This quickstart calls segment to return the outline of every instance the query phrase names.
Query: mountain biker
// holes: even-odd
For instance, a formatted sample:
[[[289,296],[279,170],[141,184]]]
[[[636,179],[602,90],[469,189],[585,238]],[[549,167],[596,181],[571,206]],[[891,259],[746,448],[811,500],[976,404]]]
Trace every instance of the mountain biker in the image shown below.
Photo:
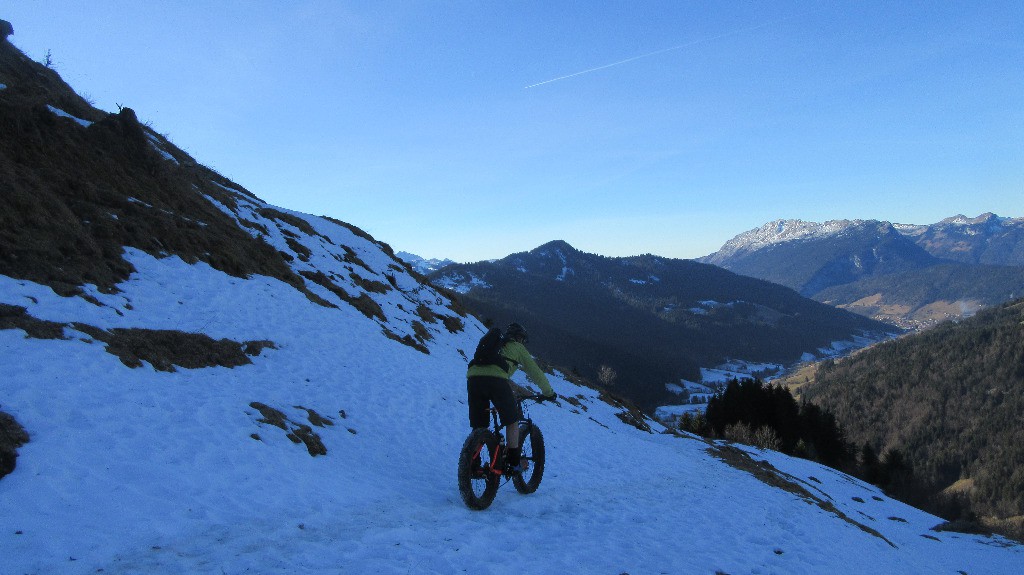
[[[512,465],[512,472],[522,472],[521,452],[518,421],[523,417],[511,385],[511,377],[521,365],[529,380],[542,389],[543,400],[552,400],[557,397],[546,377],[524,345],[528,340],[528,333],[519,323],[512,323],[507,328],[504,337],[504,344],[500,351],[501,356],[508,360],[508,372],[500,365],[479,365],[471,364],[467,372],[467,385],[470,425],[474,428],[488,427],[488,405],[492,402],[498,411],[501,425],[506,428],[507,459]]]

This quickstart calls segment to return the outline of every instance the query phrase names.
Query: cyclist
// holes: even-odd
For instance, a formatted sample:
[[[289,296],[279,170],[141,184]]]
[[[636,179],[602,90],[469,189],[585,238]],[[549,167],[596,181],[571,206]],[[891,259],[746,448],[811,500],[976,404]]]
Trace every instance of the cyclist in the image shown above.
[[[487,428],[489,403],[493,403],[498,411],[501,425],[506,428],[507,458],[514,473],[523,471],[518,422],[522,416],[511,385],[511,377],[520,365],[530,381],[542,388],[543,399],[552,400],[557,397],[546,377],[524,345],[528,340],[528,333],[519,323],[511,323],[506,330],[500,354],[507,360],[508,370],[498,365],[481,365],[471,364],[467,372],[467,387],[470,425],[474,428]]]

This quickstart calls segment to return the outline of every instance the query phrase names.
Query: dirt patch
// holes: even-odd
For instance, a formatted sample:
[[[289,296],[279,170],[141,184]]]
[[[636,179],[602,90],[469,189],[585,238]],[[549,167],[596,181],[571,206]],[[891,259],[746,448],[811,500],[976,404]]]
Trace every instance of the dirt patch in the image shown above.
[[[425,354],[429,355],[430,353],[429,349],[421,342],[414,338],[410,335],[400,336],[395,333],[386,327],[382,329],[383,334],[390,339],[399,342]]]
[[[308,425],[291,421],[282,411],[260,402],[252,402],[249,406],[259,411],[262,416],[257,422],[274,426],[284,430],[288,439],[296,444],[303,443],[311,456],[326,455],[327,449],[319,435]],[[321,416],[314,411],[306,408],[296,407],[307,411],[311,422],[320,427],[334,424],[329,419]]]
[[[361,292],[357,298],[350,295],[342,288],[333,282],[332,279],[322,272],[318,271],[315,272],[305,271],[300,272],[303,277],[329,290],[345,302],[359,310],[365,316],[372,319],[375,318],[382,322],[388,322],[381,306],[375,301],[366,292]]]
[[[437,322],[439,318],[438,317],[429,306],[421,302],[417,307],[416,312],[419,317],[426,323],[432,324]]]
[[[170,330],[154,330],[138,328],[118,328],[107,330],[83,323],[64,324],[38,319],[28,314],[26,308],[7,304],[0,304],[0,329],[20,329],[26,332],[27,337],[39,339],[68,339],[64,328],[72,328],[106,344],[106,351],[116,356],[126,365],[133,368],[142,367],[144,361],[149,362],[156,370],[174,372],[176,366],[188,369],[219,366],[231,368],[252,363],[249,356],[258,356],[267,348],[276,349],[275,344],[268,340],[238,342],[228,339],[215,340],[204,334],[192,333]]]
[[[458,317],[444,315],[442,318],[443,323],[448,331],[452,333],[461,333],[465,328],[464,322]]]
[[[435,324],[440,320],[448,331],[452,333],[461,333],[465,328],[464,323],[459,317],[440,314],[435,313],[427,304],[421,303],[417,306],[416,313],[426,324]]]
[[[144,361],[148,362],[158,371],[175,372],[175,366],[190,369],[219,366],[231,368],[252,363],[246,350],[255,355],[267,347],[274,347],[272,343],[266,341],[241,343],[228,339],[215,340],[204,334],[167,330],[155,330],[136,328],[117,328],[106,331],[75,324],[76,328],[107,344],[106,351],[120,358],[123,364],[133,368],[142,367]]]
[[[320,234],[305,220],[296,216],[291,215],[269,207],[259,208],[257,213],[265,218],[280,221],[288,224],[309,236],[319,236],[328,239]]]
[[[375,273],[356,253],[353,249],[348,246],[341,246],[345,253],[345,255],[341,261],[359,266],[371,273]]]
[[[942,532],[955,532],[960,533],[982,535],[988,537],[992,536],[992,531],[986,528],[980,522],[964,519],[960,519],[952,521],[948,521],[932,527],[931,531]]]
[[[39,339],[65,339],[64,324],[38,319],[28,314],[26,307],[4,304],[0,303],[0,330],[9,329],[20,329],[26,332],[28,337]]]
[[[363,230],[351,224],[329,216],[321,216],[323,219],[345,228],[358,237],[362,238],[379,247],[387,254],[394,259],[397,259],[392,248],[387,244],[379,241]]]
[[[290,249],[295,252],[300,260],[306,262],[310,261],[312,254],[311,250],[296,240],[289,236],[285,236],[285,240]]]
[[[16,460],[18,456],[17,449],[29,442],[30,436],[19,423],[10,415],[4,412],[0,412],[0,478],[12,472],[16,466]]]
[[[297,409],[301,409],[307,412],[307,417],[310,423],[314,426],[320,427],[333,426],[334,422],[328,417],[322,416],[314,410],[300,406],[293,406]]]
[[[368,292],[382,294],[386,293],[392,289],[385,283],[379,281],[366,279],[353,272],[350,273],[350,277],[355,285]]]
[[[639,408],[627,401],[612,394],[607,391],[602,389],[599,394],[600,399],[611,406],[625,409],[621,412],[615,414],[621,421],[638,429],[649,433],[653,433],[652,429],[647,422],[647,418]]]

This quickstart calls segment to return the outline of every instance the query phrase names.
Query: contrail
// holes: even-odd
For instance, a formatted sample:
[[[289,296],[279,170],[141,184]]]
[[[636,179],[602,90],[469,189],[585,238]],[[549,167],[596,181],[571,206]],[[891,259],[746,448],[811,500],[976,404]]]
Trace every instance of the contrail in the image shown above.
[[[612,67],[660,54],[719,39],[737,34],[751,31],[769,26],[773,24],[822,10],[805,12],[749,27],[741,28],[730,31],[714,36],[698,39],[687,43],[643,54],[615,62],[581,71],[526,86],[523,89],[528,89]]]

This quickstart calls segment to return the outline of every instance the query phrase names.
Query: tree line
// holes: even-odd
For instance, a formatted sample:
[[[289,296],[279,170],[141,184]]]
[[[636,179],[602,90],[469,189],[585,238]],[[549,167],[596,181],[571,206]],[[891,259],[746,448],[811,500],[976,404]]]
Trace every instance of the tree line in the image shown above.
[[[915,470],[911,460],[898,448],[890,447],[881,454],[868,442],[857,444],[849,440],[833,412],[828,409],[807,401],[798,402],[789,390],[782,385],[766,384],[758,379],[733,379],[722,392],[710,399],[705,413],[686,413],[680,420],[679,429],[706,437],[731,440],[815,461],[847,473],[879,487],[890,496],[949,520],[973,521],[967,502],[958,496],[940,496],[929,482]]]
[[[818,367],[813,382],[801,388],[802,397],[832,411],[853,441],[881,450],[892,448],[901,450],[929,498],[942,498],[952,485],[960,488],[958,497],[971,515],[1002,520],[1024,516],[1024,428],[1021,424],[1024,407],[1024,299],[982,311],[970,320],[946,323],[919,334],[888,342],[840,361],[826,362]],[[1024,536],[1024,522],[1000,530],[1018,537]]]

